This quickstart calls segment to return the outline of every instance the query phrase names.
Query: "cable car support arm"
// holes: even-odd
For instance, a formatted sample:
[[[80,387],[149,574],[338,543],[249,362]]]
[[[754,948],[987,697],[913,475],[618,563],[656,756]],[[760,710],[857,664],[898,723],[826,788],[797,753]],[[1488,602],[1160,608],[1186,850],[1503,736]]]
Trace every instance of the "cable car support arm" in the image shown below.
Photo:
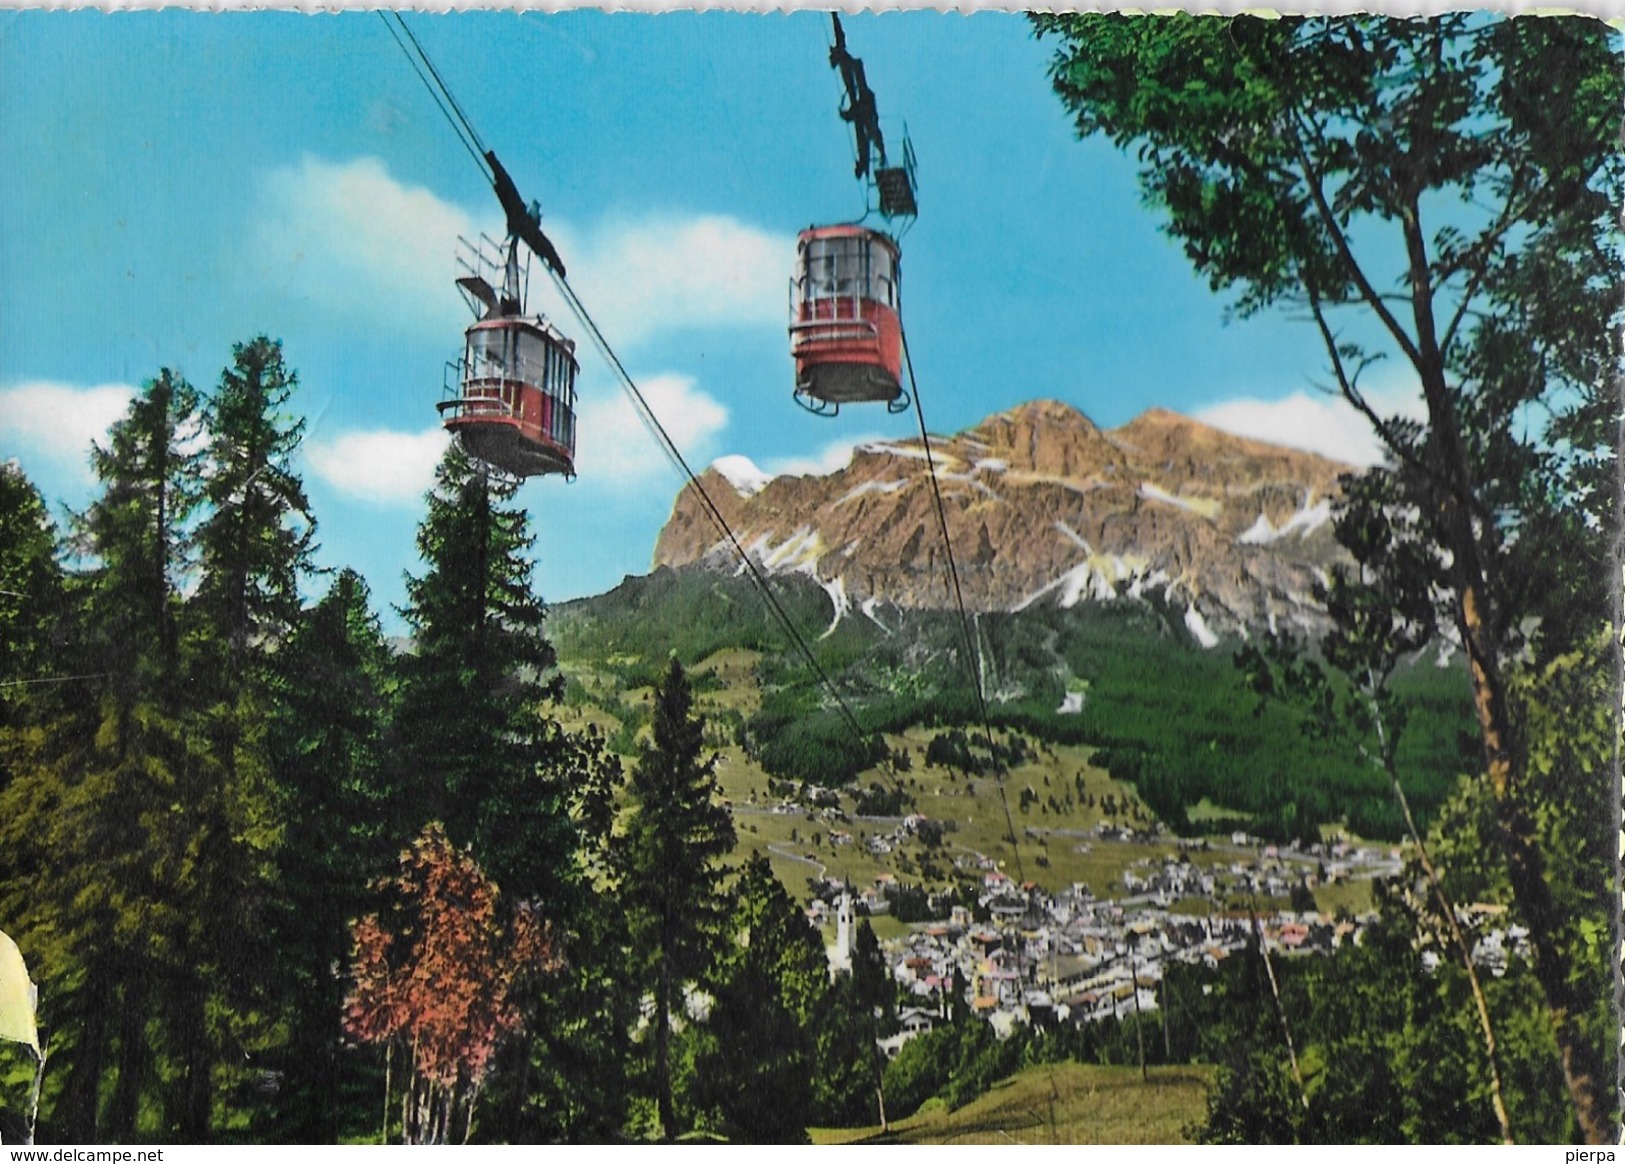
[[[541,229],[539,203],[525,201],[512,178],[493,151],[487,148],[449,87],[399,12],[391,13],[380,11],[380,15],[399,47],[487,181],[491,184],[505,214],[507,234],[525,243],[528,249],[561,278],[565,275],[565,268],[557,249]]]
[[[875,95],[868,85],[862,61],[852,56],[847,49],[843,29],[838,13],[831,12],[834,40],[829,55],[830,64],[839,71],[847,95],[839,111],[841,118],[853,125],[856,138],[856,162],[853,177],[863,178],[870,175],[872,152],[879,168],[887,167],[886,150],[880,126]]]
[[[530,250],[562,279],[566,273],[562,260],[554,246],[541,229],[539,205],[534,202],[526,204],[514,182],[493,151],[487,150],[483,155],[490,169],[492,186],[505,213],[508,233],[524,242]]]

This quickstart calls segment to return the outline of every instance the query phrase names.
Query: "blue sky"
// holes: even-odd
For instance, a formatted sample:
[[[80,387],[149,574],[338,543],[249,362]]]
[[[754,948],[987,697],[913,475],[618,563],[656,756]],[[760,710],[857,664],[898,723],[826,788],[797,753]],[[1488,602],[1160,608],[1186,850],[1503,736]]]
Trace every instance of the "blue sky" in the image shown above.
[[[322,565],[360,568],[383,610],[403,599],[402,573],[418,569],[412,537],[441,439],[433,405],[469,317],[452,284],[456,235],[500,226],[498,205],[376,14],[11,12],[0,13],[0,459],[14,457],[57,505],[83,506],[91,490],[86,453],[142,381],[171,366],[205,389],[216,381],[234,343],[264,332],[283,341],[310,425],[301,464],[319,524]],[[828,471],[862,438],[907,436],[914,418],[853,406],[829,422],[794,406],[785,327],[786,286],[797,229],[861,214],[824,15],[495,13],[407,18],[483,137],[543,213],[578,291],[692,463],[743,454],[769,472]],[[1030,398],[1061,398],[1109,428],[1156,404],[1240,431],[1366,461],[1373,447],[1363,428],[1313,390],[1325,364],[1312,328],[1274,315],[1225,325],[1224,308],[1141,204],[1132,163],[1101,140],[1078,142],[1045,74],[1051,52],[1017,15],[915,12],[847,17],[848,47],[864,61],[886,123],[906,122],[919,158],[920,219],[903,241],[905,319],[931,429],[949,433]],[[578,480],[532,479],[519,494],[534,519],[538,589],[550,601],[599,592],[648,567],[654,539],[682,482],[650,442],[575,320],[533,295],[581,345]]]

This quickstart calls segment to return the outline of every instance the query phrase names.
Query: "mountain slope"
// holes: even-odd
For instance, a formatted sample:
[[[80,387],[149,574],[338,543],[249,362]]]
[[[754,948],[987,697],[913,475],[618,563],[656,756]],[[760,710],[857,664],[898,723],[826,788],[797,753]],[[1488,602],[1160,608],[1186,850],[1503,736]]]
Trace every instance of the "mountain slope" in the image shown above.
[[[1339,556],[1328,521],[1337,478],[1351,467],[1321,457],[1231,435],[1156,408],[1117,429],[1101,430],[1079,411],[1057,401],[1037,401],[989,417],[970,430],[931,443],[965,601],[980,612],[1162,593],[1198,640],[1210,645],[1219,631],[1280,625],[1317,630],[1321,620],[1308,595],[1318,575]],[[847,468],[822,476],[766,477],[743,458],[723,458],[701,478],[705,489],[753,557],[770,573],[804,572],[824,585],[837,609],[872,610],[876,601],[919,610],[952,606],[924,448],[917,440],[859,446]],[[654,565],[737,567],[689,485],[656,542]]]

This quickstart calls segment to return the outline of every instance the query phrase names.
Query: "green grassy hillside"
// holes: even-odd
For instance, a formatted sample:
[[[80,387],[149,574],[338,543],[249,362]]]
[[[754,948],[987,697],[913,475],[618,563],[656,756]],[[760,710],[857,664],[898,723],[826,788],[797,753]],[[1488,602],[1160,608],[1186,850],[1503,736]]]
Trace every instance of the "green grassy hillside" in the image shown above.
[[[1029,1068],[1002,1082],[966,1106],[950,1113],[938,1102],[928,1103],[919,1113],[895,1123],[884,1135],[879,1128],[812,1130],[815,1144],[1152,1144],[1189,1142],[1184,1129],[1202,1121],[1213,1068],[1202,1066],[1150,1067],[1148,1081],[1142,1081],[1138,1068],[1061,1063]]]

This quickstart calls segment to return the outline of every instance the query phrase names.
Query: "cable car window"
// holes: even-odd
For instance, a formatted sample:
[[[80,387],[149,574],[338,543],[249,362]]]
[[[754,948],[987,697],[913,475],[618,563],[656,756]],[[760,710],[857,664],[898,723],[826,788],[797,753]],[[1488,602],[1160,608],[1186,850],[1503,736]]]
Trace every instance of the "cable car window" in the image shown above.
[[[837,255],[827,240],[814,240],[809,244],[806,260],[806,298],[812,299],[832,297],[838,293]]]
[[[861,237],[839,236],[831,238],[815,238],[808,242],[806,252],[806,277],[804,297],[810,299],[860,295],[865,293],[866,280],[866,240]]]
[[[541,384],[545,375],[547,346],[539,337],[523,331],[515,331],[515,338],[518,357],[515,369],[516,375],[527,382]]]
[[[885,302],[888,306],[895,306],[895,272],[893,256],[890,248],[883,244],[877,243],[869,247],[869,260],[870,266],[869,297]]]
[[[836,239],[838,276],[837,285],[837,294],[842,296],[863,295],[866,289],[866,249],[865,240],[858,238]]]
[[[499,332],[488,329],[472,331],[469,336],[468,359],[469,374],[478,378],[500,376],[502,363],[501,337]]]

